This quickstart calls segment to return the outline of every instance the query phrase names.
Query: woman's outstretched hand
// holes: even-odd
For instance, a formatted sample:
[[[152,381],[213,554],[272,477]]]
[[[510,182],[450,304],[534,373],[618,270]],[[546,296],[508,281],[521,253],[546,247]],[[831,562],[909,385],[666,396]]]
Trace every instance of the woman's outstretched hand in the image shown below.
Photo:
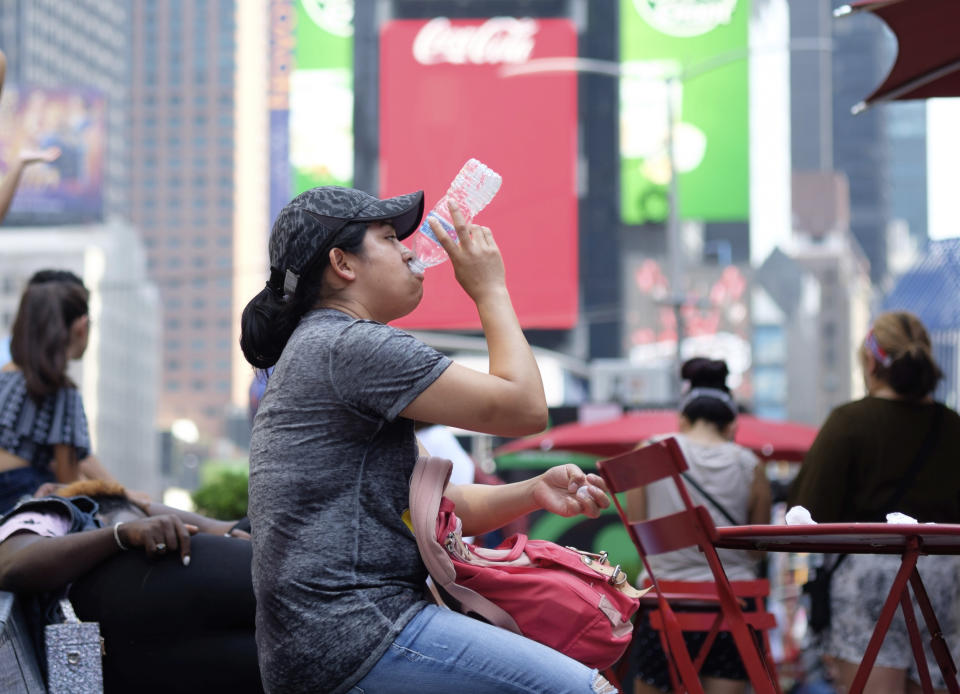
[[[179,518],[173,515],[158,515],[127,522],[123,522],[117,530],[118,536],[126,548],[142,547],[149,557],[162,557],[168,553],[179,552],[183,565],[188,566],[190,562],[190,536],[199,532],[199,527],[185,523]]]
[[[489,292],[505,289],[505,273],[503,260],[490,229],[479,225],[465,223],[462,214],[453,202],[448,202],[449,208],[459,242],[455,242],[443,228],[437,220],[431,217],[428,221],[436,237],[451,259],[457,281],[475,302],[482,299]]]
[[[534,501],[545,510],[566,517],[582,514],[595,519],[602,510],[611,504],[604,482],[598,475],[585,473],[574,464],[566,464],[550,468],[540,476],[533,489]]]
[[[19,155],[21,162],[25,165],[42,162],[49,163],[55,161],[61,154],[60,148],[56,147],[48,147],[41,150],[22,150]]]

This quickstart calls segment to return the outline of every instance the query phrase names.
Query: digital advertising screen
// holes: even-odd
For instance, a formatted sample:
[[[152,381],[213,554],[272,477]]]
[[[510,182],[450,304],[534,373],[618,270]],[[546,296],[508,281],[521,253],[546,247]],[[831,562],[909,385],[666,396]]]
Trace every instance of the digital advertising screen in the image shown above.
[[[504,183],[490,205],[478,215],[476,222],[491,228],[505,261],[509,291],[523,328],[570,329],[578,317],[577,74],[573,71],[549,71],[510,75],[504,68],[546,59],[577,56],[577,30],[571,20],[503,17],[468,19],[435,18],[428,20],[397,20],[384,23],[380,36],[379,169],[381,198],[424,189],[428,211],[443,195],[464,162],[474,157],[501,175]],[[456,283],[450,262],[425,270],[425,297],[417,310],[395,324],[408,329],[473,330],[481,328],[475,306]]]
[[[621,81],[620,86],[621,218],[626,225],[665,222],[669,213],[668,191],[673,167],[678,174],[679,217],[705,221],[743,221],[749,218],[749,153],[748,44],[749,0],[620,0]],[[672,146],[674,167],[669,159]]]
[[[101,221],[103,212],[104,155],[106,132],[106,100],[99,92],[81,89],[56,89],[8,86],[4,90],[0,108],[0,178],[6,176],[20,158],[46,152],[49,161],[31,163],[23,171],[17,191],[3,224],[12,226],[80,224]]]

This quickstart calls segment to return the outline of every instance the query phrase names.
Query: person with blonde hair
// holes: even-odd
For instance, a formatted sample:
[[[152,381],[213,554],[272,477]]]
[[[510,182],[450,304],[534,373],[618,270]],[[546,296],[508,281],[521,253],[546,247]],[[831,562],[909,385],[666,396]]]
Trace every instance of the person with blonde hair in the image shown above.
[[[912,313],[896,311],[878,315],[858,351],[868,396],[835,408],[819,431],[790,490],[788,504],[806,507],[816,522],[883,522],[887,513],[899,511],[922,522],[960,523],[960,465],[956,464],[960,443],[960,414],[933,399],[933,392],[943,375],[933,356],[930,336],[921,321]],[[825,652],[836,662],[836,676],[842,687],[850,687],[901,560],[895,556],[850,554],[832,566],[829,628],[825,634]],[[899,610],[881,648],[865,691],[897,693],[919,691],[919,677],[902,614]],[[960,643],[960,621],[956,612],[960,601],[960,557],[921,557],[918,565],[941,626],[954,654]],[[930,649],[925,646],[929,670],[935,686],[945,691],[945,683]],[[930,641],[924,623],[919,624],[924,645]]]

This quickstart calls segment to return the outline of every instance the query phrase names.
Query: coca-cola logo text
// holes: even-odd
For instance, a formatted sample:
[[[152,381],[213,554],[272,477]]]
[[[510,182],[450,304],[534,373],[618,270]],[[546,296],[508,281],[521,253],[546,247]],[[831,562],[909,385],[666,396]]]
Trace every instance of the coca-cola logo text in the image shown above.
[[[449,18],[439,17],[431,20],[420,29],[413,43],[413,56],[421,64],[451,63],[456,64],[481,64],[522,63],[527,61],[532,53],[538,28],[536,20],[529,18],[495,17],[489,19],[480,25],[464,26],[453,26]]]

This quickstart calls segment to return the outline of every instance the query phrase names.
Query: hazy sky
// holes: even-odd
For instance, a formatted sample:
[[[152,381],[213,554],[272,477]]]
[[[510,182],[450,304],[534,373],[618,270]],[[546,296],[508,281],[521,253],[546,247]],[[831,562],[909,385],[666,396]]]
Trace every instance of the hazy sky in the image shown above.
[[[928,231],[931,239],[940,239],[960,236],[960,98],[947,99],[933,99],[928,102],[927,116],[928,188]]]

